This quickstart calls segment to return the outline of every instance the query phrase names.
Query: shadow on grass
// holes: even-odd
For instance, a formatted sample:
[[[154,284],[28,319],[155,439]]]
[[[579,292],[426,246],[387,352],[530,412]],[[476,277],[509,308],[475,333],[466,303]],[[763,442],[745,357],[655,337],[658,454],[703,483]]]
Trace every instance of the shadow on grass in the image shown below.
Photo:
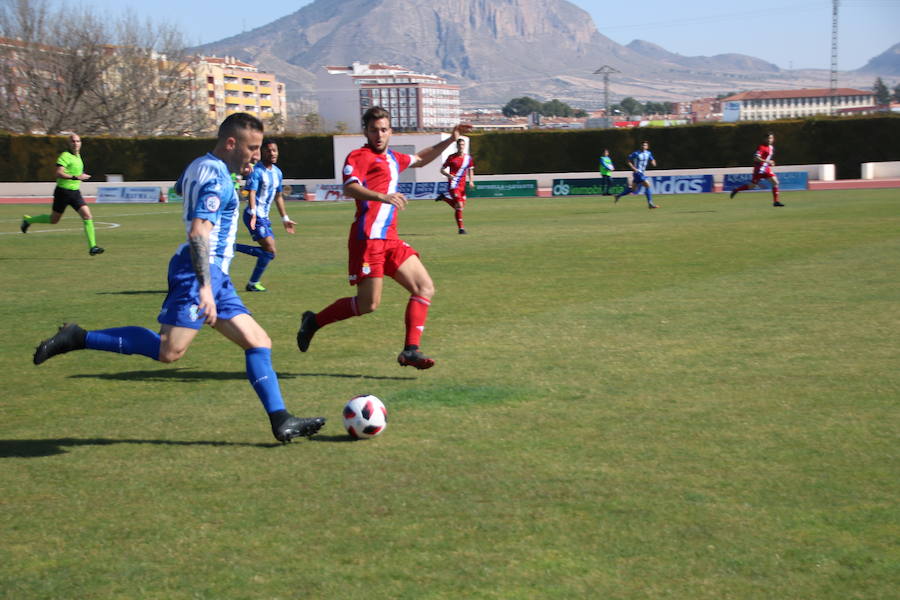
[[[202,380],[247,380],[247,375],[245,371],[231,372],[192,370],[192,368],[173,368],[175,369],[129,371],[112,373],[78,374],[70,375],[69,378],[87,378],[126,381],[167,381],[190,382]],[[372,380],[405,381],[416,379],[412,377],[376,376],[371,375],[347,373],[302,373],[276,372],[279,379],[293,379],[307,377],[321,377]]]
[[[149,295],[166,294],[169,292],[166,290],[125,290],[121,291],[112,291],[96,292],[97,295]]]
[[[120,444],[147,444],[165,446],[198,446],[221,447],[275,448],[285,445],[278,442],[262,443],[233,442],[221,441],[197,441],[146,439],[71,438],[0,440],[0,458],[38,458],[64,454],[68,452],[66,448],[85,446],[106,446]],[[347,434],[342,435],[316,435],[307,441],[338,443],[357,441]],[[302,443],[308,440],[300,440],[293,443]]]

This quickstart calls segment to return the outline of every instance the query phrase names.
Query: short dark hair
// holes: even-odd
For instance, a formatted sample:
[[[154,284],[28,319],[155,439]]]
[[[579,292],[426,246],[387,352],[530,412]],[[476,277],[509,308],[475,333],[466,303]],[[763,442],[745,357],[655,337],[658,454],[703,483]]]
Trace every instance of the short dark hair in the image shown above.
[[[218,139],[222,140],[234,136],[239,129],[246,130],[248,129],[263,132],[265,127],[260,119],[247,113],[233,113],[226,118],[221,124],[218,130]]]
[[[373,106],[366,111],[363,115],[362,120],[363,129],[366,129],[369,123],[383,118],[391,119],[390,112],[379,106]]]
[[[271,144],[275,144],[277,146],[278,142],[275,139],[271,138],[264,138],[262,142],[262,147],[265,147]]]

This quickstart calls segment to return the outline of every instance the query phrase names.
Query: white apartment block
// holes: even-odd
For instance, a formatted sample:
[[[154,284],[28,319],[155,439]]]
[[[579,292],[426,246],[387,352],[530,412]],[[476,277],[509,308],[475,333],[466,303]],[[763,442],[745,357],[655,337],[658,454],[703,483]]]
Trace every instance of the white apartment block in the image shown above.
[[[317,94],[319,105],[319,113],[324,130],[333,130],[343,128],[349,132],[357,131],[361,126],[361,117],[371,106],[381,106],[391,114],[393,130],[404,132],[445,130],[453,127],[459,122],[460,114],[459,88],[434,75],[419,74],[401,66],[353,62],[351,66],[324,66],[317,76]]]
[[[197,104],[205,109],[211,120],[218,123],[231,114],[237,112],[246,112],[261,118],[264,122],[277,114],[281,116],[282,125],[287,117],[287,104],[284,84],[279,82],[273,73],[261,72],[256,66],[240,61],[233,57],[205,57],[198,57],[191,66],[197,83]]]
[[[723,121],[764,121],[788,118],[800,118],[821,115],[854,113],[863,114],[876,111],[874,94],[869,91],[847,88],[837,88],[833,95],[831,89],[811,89],[768,91],[752,91],[739,93],[722,99]]]

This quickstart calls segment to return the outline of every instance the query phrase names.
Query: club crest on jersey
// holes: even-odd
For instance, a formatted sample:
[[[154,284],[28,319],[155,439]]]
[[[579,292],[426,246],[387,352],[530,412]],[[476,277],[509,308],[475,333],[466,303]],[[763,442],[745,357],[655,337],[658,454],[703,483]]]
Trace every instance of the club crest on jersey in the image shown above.
[[[370,263],[364,263],[362,264],[362,268],[361,270],[364,275],[369,275],[371,272],[371,268],[369,264]]]
[[[347,165],[346,164],[343,170],[343,173],[346,177],[353,173],[353,169],[352,165]]]
[[[208,211],[212,212],[216,212],[220,206],[221,200],[216,196],[209,196],[206,200],[206,206]]]
[[[199,306],[196,304],[194,304],[189,307],[189,317],[191,321],[196,321],[199,317]]]

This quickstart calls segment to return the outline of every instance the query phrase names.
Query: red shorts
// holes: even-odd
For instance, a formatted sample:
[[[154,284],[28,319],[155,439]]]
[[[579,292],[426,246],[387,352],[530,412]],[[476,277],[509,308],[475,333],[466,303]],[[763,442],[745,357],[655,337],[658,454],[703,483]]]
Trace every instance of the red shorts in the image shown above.
[[[466,191],[464,187],[460,188],[450,189],[448,192],[450,199],[454,201],[458,204],[460,208],[464,208],[465,203],[467,199],[466,195]]]
[[[757,183],[762,179],[771,179],[775,177],[775,173],[770,169],[764,170],[754,170],[752,181],[755,185]]]
[[[365,278],[373,277],[382,278],[386,275],[392,278],[403,263],[410,257],[419,255],[410,245],[399,239],[375,239],[361,240],[353,238],[348,241],[349,256],[348,267],[349,281],[350,285],[356,285]]]

